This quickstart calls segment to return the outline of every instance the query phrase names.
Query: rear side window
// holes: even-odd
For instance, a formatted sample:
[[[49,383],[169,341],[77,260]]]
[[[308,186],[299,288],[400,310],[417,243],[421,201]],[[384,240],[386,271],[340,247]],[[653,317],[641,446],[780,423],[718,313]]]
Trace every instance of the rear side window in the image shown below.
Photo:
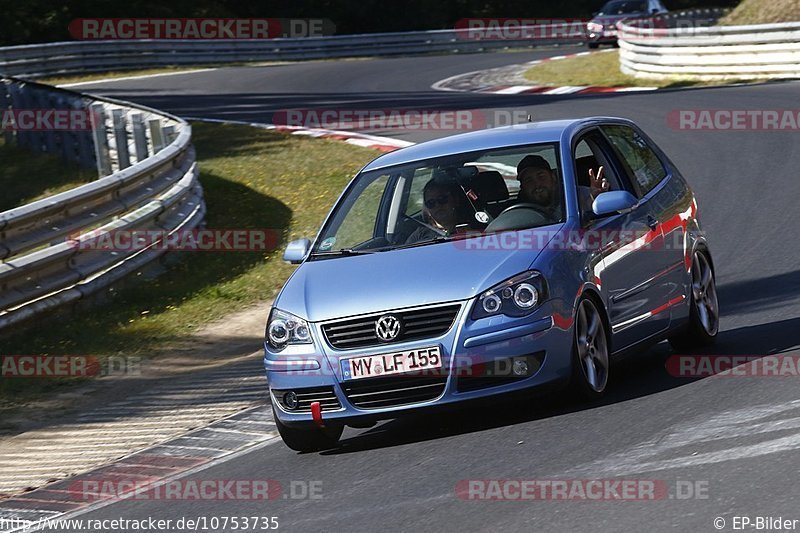
[[[632,128],[625,126],[604,126],[603,130],[616,150],[640,198],[644,196],[666,177],[667,173],[656,153],[648,146],[644,138]]]

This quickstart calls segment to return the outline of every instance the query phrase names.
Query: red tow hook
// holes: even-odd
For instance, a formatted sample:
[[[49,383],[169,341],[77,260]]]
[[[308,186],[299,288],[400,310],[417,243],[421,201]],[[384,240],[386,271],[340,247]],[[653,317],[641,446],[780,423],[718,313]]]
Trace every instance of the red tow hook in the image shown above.
[[[320,402],[316,401],[311,403],[311,411],[313,420],[317,426],[321,429],[326,428],[322,420],[322,414]]]

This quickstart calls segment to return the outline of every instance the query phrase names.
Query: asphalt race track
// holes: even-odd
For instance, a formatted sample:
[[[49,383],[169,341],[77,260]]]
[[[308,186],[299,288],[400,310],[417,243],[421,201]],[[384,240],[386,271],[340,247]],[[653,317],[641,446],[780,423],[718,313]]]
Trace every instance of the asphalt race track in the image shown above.
[[[281,531],[480,531],[715,531],[714,518],[724,518],[730,531],[735,516],[800,518],[800,380],[790,377],[721,377],[693,380],[669,376],[664,364],[671,351],[664,343],[615,367],[610,393],[600,405],[580,404],[558,396],[469,406],[453,414],[420,416],[363,430],[346,429],[340,448],[319,454],[296,454],[277,442],[193,475],[198,479],[275,479],[287,487],[292,480],[322,481],[323,499],[249,501],[121,501],[86,514],[81,518],[178,518],[182,516],[278,516]],[[800,145],[797,132],[678,131],[667,126],[667,113],[679,109],[782,109],[798,107],[799,82],[584,96],[501,95],[436,92],[430,84],[451,75],[566,53],[562,50],[366,60],[223,69],[198,73],[104,83],[79,89],[142,103],[180,115],[268,122],[273,112],[291,107],[420,108],[528,111],[536,120],[606,114],[634,119],[667,152],[694,187],[715,262],[721,310],[721,330],[714,354],[759,355],[788,353],[800,346]],[[466,501],[456,497],[456,483],[466,479],[603,479],[614,477],[665,482],[670,496],[656,501]],[[440,132],[412,132],[395,136],[416,142],[448,133]],[[702,496],[684,499],[689,485]]]

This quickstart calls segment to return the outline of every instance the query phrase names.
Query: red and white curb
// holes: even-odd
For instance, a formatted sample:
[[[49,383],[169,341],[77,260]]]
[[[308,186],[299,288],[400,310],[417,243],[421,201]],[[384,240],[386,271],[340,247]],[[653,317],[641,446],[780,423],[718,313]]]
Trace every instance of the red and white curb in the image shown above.
[[[478,84],[470,83],[470,79],[489,71],[475,71],[454,76],[439,81],[431,86],[436,90],[456,92],[470,92],[500,94],[529,94],[552,95],[585,94],[602,94],[620,92],[636,92],[657,90],[659,87],[615,87],[593,86],[548,86],[499,84],[495,85]],[[587,51],[571,54],[555,56],[508,67],[502,67],[506,69],[515,67],[520,71],[524,71],[537,64],[588,55],[596,53],[606,53],[616,51],[612,49],[597,51]],[[460,80],[464,86],[456,86]]]
[[[497,86],[475,92],[501,94],[531,94],[554,95],[579,94],[593,94],[623,92],[629,92],[652,91],[658,89],[655,87],[612,87],[590,86],[533,86],[528,85],[524,86]]]
[[[598,87],[587,85],[582,86],[576,85],[565,85],[561,87],[529,85],[516,85],[508,86],[498,85],[498,86],[480,90],[475,92],[485,93],[504,94],[546,94],[550,95],[561,94],[585,94],[618,93],[648,91],[655,91],[658,87]]]
[[[190,475],[280,441],[269,407],[261,404],[165,442],[136,452],[103,467],[47,485],[41,488],[0,501],[0,523],[6,524],[0,533],[15,533],[25,531],[36,531],[46,526],[46,520],[66,519],[113,504],[130,497],[143,486],[154,488]],[[81,492],[81,485],[97,483],[99,479],[118,487],[129,487],[131,492],[100,496]]]
[[[389,152],[415,144],[408,141],[347,131],[333,130],[314,128],[308,128],[296,126],[288,126],[232,120],[214,119],[195,117],[182,117],[188,121],[243,125],[295,135],[338,140],[357,146],[375,149],[384,152]]]

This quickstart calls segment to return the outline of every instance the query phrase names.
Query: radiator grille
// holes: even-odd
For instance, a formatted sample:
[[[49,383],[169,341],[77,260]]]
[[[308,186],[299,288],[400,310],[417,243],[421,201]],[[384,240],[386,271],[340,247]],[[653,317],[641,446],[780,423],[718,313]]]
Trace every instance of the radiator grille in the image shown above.
[[[390,342],[402,342],[416,339],[437,337],[445,333],[451,328],[460,308],[459,304],[444,306],[432,307],[403,311],[382,313],[356,318],[327,323],[321,326],[326,339],[331,346],[338,349],[346,349],[387,344],[378,338],[375,329],[376,323],[379,318],[387,314],[393,315],[399,319],[402,325],[399,336]]]

